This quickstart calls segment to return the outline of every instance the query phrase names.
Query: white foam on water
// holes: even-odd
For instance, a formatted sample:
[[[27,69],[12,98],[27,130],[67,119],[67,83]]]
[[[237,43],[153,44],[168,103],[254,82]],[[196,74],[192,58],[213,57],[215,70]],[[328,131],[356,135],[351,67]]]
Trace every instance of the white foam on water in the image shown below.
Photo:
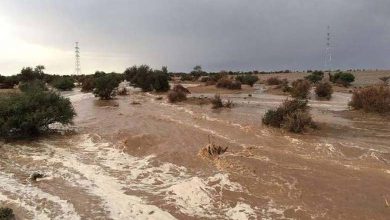
[[[15,199],[12,199],[3,195],[0,198],[0,200],[5,199],[9,202],[14,203],[21,207],[25,210],[27,210],[29,214],[33,216],[34,219],[63,219],[76,220],[81,218],[76,212],[73,205],[67,201],[43,191],[36,187],[30,185],[26,185],[18,182],[17,180],[13,179],[11,175],[8,175],[0,171],[0,188],[1,192],[6,192],[14,194],[19,198]],[[47,208],[41,210],[37,209],[35,205],[45,200],[46,200],[54,204],[56,208],[60,209],[59,212],[56,210],[50,210]]]
[[[250,205],[240,202],[238,202],[235,207],[227,211],[226,215],[231,219],[235,220],[250,219],[257,219],[256,213],[255,212],[251,207]]]
[[[74,179],[70,180],[77,185],[80,185],[90,193],[101,198],[103,200],[105,209],[110,212],[110,217],[114,219],[127,219],[131,218],[144,219],[175,219],[172,215],[167,212],[162,210],[155,206],[146,204],[142,199],[136,196],[127,195],[123,189],[127,186],[122,184],[115,178],[107,174],[102,167],[96,165],[83,163],[71,152],[65,149],[56,147],[51,145],[45,145],[53,153],[51,157],[49,156],[45,159],[48,163],[52,163],[54,164],[59,163],[66,168],[73,169],[82,175],[82,179]]]

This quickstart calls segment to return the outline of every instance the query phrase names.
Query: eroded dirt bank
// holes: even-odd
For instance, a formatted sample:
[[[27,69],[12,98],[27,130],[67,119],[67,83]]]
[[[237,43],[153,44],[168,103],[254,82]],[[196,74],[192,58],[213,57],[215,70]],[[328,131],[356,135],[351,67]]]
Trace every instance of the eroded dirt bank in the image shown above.
[[[0,202],[13,208],[20,219],[227,219],[389,219],[390,209],[386,204],[390,199],[390,123],[387,118],[371,116],[352,115],[345,112],[350,94],[336,93],[331,101],[311,101],[312,113],[320,126],[319,130],[301,136],[262,126],[261,118],[266,110],[281,103],[286,97],[264,94],[259,87],[251,97],[246,94],[226,94],[221,97],[232,99],[236,105],[233,109],[213,110],[207,105],[180,104],[172,105],[163,100],[157,100],[155,95],[136,92],[109,102],[100,102],[90,95],[76,92],[64,94],[70,97],[78,114],[75,123],[77,134],[60,135],[27,143],[2,144],[0,151]],[[207,144],[210,134],[212,142],[228,147],[228,151],[217,160],[207,160],[198,156],[199,149]],[[48,176],[36,182],[29,181],[28,176],[36,170]],[[192,94],[196,96],[213,96],[213,94]],[[142,104],[134,106],[134,101]]]

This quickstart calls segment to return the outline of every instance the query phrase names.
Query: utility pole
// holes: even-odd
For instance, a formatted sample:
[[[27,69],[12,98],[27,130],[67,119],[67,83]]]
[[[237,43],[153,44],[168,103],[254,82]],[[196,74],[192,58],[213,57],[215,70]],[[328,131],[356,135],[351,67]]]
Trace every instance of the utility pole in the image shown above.
[[[331,37],[330,26],[327,27],[326,43],[326,47],[325,62],[325,69],[330,72],[331,72],[332,66],[332,54],[331,41]]]

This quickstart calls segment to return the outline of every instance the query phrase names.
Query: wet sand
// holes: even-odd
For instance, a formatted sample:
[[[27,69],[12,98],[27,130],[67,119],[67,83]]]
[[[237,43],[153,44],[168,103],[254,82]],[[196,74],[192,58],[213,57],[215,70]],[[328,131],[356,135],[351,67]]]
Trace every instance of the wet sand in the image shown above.
[[[64,94],[71,98],[78,115],[75,120],[76,133],[45,138],[32,142],[3,143],[0,149],[0,202],[14,209],[19,219],[333,219],[389,219],[390,209],[385,202],[390,200],[390,122],[387,117],[372,115],[363,118],[357,113],[349,113],[347,105],[351,94],[336,92],[330,101],[310,100],[311,112],[320,129],[299,135],[263,126],[261,119],[266,110],[280,104],[287,97],[263,93],[262,85],[256,85],[249,98],[247,93],[231,94],[221,94],[221,98],[232,100],[236,106],[231,109],[212,110],[210,104],[198,105],[191,103],[169,104],[166,99],[156,100],[157,95],[132,91],[129,96],[121,96],[114,100],[106,102],[97,101],[91,94],[83,94],[76,91]],[[228,147],[227,152],[212,161],[198,156],[199,149],[208,144],[209,136],[214,143]],[[29,181],[28,176],[37,170],[48,176],[37,182]],[[190,94],[195,98],[202,96],[212,97],[215,91],[201,91]],[[135,100],[140,105],[132,105]]]

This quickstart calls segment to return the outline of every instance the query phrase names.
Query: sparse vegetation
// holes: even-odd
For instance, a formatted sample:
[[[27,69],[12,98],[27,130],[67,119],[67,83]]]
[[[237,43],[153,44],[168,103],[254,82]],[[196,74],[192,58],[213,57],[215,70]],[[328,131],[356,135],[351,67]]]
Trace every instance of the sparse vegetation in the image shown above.
[[[82,80],[81,85],[81,91],[84,92],[92,92],[95,87],[95,82],[93,77],[86,77]]]
[[[324,75],[325,74],[321,71],[313,71],[315,72],[310,72],[312,73],[304,78],[310,81],[310,82],[315,83],[319,82],[323,79]]]
[[[390,88],[382,85],[383,86],[372,86],[360,89],[357,89],[353,91],[352,99],[349,105],[353,108],[358,110],[361,109],[367,112],[372,112],[383,113],[390,112]]]
[[[242,76],[238,76],[235,78],[238,82],[239,81],[243,84],[250,85],[251,87],[260,79],[256,76],[254,75],[240,75]]]
[[[70,124],[75,114],[75,112],[69,100],[53,92],[50,92],[37,89],[29,90],[24,92],[5,97],[0,95],[0,137],[6,138],[23,137],[32,137],[37,136],[49,130],[49,125],[53,123]]]
[[[335,83],[340,84],[346,87],[350,86],[351,83],[355,81],[355,76],[351,73],[347,72],[343,72],[339,71],[333,75],[329,73],[329,78],[331,82]]]
[[[14,220],[15,218],[15,216],[12,209],[5,207],[0,207],[0,220]]]
[[[230,79],[226,78],[222,78],[219,80],[218,81],[216,85],[217,88],[224,88],[234,90],[240,90],[241,88],[241,83],[238,81],[234,81]]]
[[[291,96],[295,98],[304,99],[308,98],[308,96],[310,92],[311,85],[309,81],[301,79],[299,79],[292,82],[292,86],[289,92],[290,92]]]
[[[325,98],[329,100],[331,97],[333,92],[332,85],[328,82],[321,82],[317,84],[315,90],[316,95],[321,98]]]
[[[190,91],[186,88],[180,84],[178,84],[173,87],[173,91],[178,92],[182,92],[188,94],[190,94]]]
[[[292,100],[285,100],[282,105],[275,109],[268,110],[264,116],[262,120],[263,124],[274,127],[287,129],[288,131],[296,133],[301,133],[308,127],[313,127],[314,124],[310,115],[307,104],[308,100],[301,100],[296,99]]]

